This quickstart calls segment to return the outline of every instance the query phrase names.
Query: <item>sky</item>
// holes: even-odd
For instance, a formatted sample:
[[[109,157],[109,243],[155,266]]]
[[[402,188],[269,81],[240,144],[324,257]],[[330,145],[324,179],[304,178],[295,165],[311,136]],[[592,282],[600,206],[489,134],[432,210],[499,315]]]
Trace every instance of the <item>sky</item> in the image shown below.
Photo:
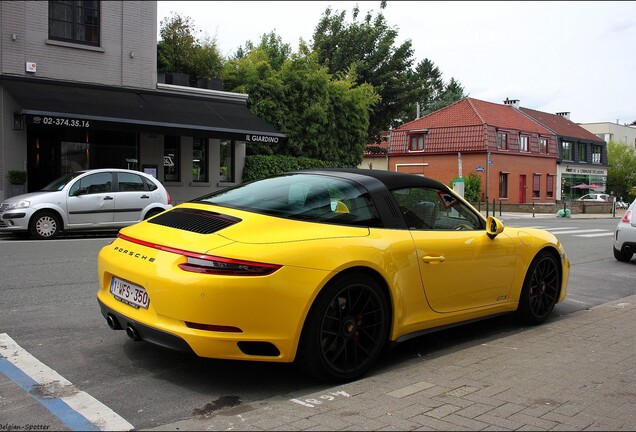
[[[262,35],[273,31],[296,52],[301,39],[311,45],[314,30],[328,6],[335,12],[346,11],[346,23],[353,23],[352,10],[356,3],[360,8],[359,22],[370,10],[373,16],[382,11],[388,25],[398,32],[397,46],[407,40],[412,42],[414,65],[427,58],[438,67],[446,84],[453,78],[460,83],[469,97],[500,104],[507,98],[520,100],[520,106],[548,113],[569,112],[571,121],[578,123],[613,122],[628,124],[636,120],[636,1],[396,1],[388,0],[385,10],[380,10],[380,1],[158,1],[158,31],[162,20],[175,13],[191,18],[195,29],[202,35],[215,39],[222,55],[228,57],[248,40],[258,44]]]

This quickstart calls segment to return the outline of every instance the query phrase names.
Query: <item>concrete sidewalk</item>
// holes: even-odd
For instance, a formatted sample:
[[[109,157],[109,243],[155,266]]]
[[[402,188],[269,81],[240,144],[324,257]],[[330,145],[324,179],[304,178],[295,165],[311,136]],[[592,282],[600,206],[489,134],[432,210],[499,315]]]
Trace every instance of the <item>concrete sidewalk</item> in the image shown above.
[[[636,295],[563,316],[555,316],[543,325],[521,329],[513,334],[491,337],[478,345],[468,342],[426,355],[401,362],[395,367],[348,384],[328,388],[316,393],[275,398],[219,410],[209,415],[162,426],[153,430],[575,430],[636,430]]]

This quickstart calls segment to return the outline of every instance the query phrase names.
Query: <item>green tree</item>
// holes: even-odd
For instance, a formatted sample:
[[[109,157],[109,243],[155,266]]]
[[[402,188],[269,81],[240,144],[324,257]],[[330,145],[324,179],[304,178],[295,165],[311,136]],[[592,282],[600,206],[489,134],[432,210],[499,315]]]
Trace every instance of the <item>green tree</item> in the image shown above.
[[[407,71],[408,78],[413,94],[413,102],[404,106],[402,111],[398,116],[400,125],[416,118],[418,113],[421,116],[425,114],[431,105],[444,90],[444,83],[442,79],[442,74],[438,67],[429,59],[424,59],[413,70]]]
[[[200,33],[195,27],[190,17],[181,15],[173,12],[170,17],[162,19],[160,23],[160,40],[157,45],[157,67],[159,72],[170,73],[182,73],[190,75],[191,79],[195,81],[200,78],[217,78],[222,68],[224,60],[219,51],[215,38],[211,38],[206,34],[197,39],[196,33]]]
[[[623,196],[624,198],[628,197],[632,198],[636,197],[636,189],[632,189],[636,184],[636,150],[632,147],[610,140],[608,144],[608,160],[609,164],[607,184],[608,190],[614,192],[614,195],[618,197]]]
[[[281,37],[272,31],[261,36],[260,42],[256,47],[252,41],[246,41],[244,46],[239,47],[232,58],[235,59],[241,59],[246,57],[249,53],[258,48],[265,52],[269,59],[270,66],[276,70],[280,70],[284,62],[290,58],[292,53],[292,49],[290,45],[283,42]]]
[[[410,105],[414,106],[414,96],[408,74],[413,62],[413,52],[410,39],[397,46],[396,41],[399,32],[394,28],[389,26],[381,12],[374,17],[369,11],[361,21],[357,19],[360,12],[357,6],[352,10],[353,22],[347,23],[345,11],[332,13],[331,7],[326,9],[313,33],[313,50],[317,53],[319,62],[327,67],[330,74],[345,73],[353,66],[357,72],[357,84],[367,83],[372,85],[380,97],[381,102],[376,106],[371,114],[368,137],[375,142],[379,141],[380,132],[388,130],[405,106]],[[380,8],[386,8],[386,2],[382,0]]]
[[[358,21],[360,11],[357,5],[352,11],[353,23],[346,22],[346,14],[342,11],[333,12],[331,8],[327,8],[313,34],[313,49],[317,52],[320,62],[328,67],[329,73],[336,74],[354,66],[358,74],[357,83],[370,83],[381,98],[371,115],[368,137],[371,142],[379,142],[380,133],[416,118],[419,104],[421,116],[465,97],[462,86],[454,79],[445,85],[440,71],[431,60],[425,59],[412,69],[414,63],[412,45],[409,39],[397,45],[398,29],[389,26],[381,11],[375,17],[369,11],[362,20]],[[380,10],[386,9],[387,1],[380,1]]]
[[[365,145],[371,108],[378,98],[372,87],[367,84],[357,85],[355,69],[351,68],[346,72],[334,77],[317,60],[317,55],[301,44],[299,52],[283,62],[278,70],[272,67],[269,51],[262,46],[253,49],[242,58],[227,61],[223,74],[225,87],[229,90],[250,94],[248,102],[251,110],[289,137],[286,143],[248,146],[248,154],[271,154],[313,158],[330,161],[339,166],[355,166],[360,163]]]
[[[468,96],[464,91],[463,87],[453,78],[451,78],[450,82],[444,86],[441,92],[425,107],[421,115],[425,115],[443,108]]]
[[[464,196],[470,203],[475,203],[480,201],[482,178],[475,173],[471,172],[468,176],[464,178]]]

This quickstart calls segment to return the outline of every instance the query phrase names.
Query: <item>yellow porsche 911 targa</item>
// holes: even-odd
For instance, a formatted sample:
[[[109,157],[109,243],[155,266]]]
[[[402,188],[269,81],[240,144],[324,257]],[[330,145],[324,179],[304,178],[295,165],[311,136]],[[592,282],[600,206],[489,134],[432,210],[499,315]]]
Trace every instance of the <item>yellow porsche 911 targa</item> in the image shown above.
[[[296,363],[309,373],[325,380],[350,381],[366,373],[388,344],[439,329],[504,313],[515,313],[528,325],[545,322],[556,304],[565,298],[570,264],[562,245],[553,234],[538,229],[505,227],[496,217],[486,218],[443,183],[421,176],[376,170],[328,169],[291,172],[222,190],[176,206],[152,218],[122,229],[116,239],[100,251],[98,258],[99,289],[97,295],[102,314],[112,329],[124,329],[129,337],[211,358]]]

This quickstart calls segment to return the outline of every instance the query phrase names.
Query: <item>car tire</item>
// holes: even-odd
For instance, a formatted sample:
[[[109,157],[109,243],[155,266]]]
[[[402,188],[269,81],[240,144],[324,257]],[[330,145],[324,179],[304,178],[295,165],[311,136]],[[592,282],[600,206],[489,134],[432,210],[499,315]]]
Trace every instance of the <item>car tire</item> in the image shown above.
[[[518,318],[525,324],[536,325],[544,322],[552,312],[558,298],[560,290],[561,274],[561,270],[557,259],[553,254],[546,251],[541,251],[533,260],[528,269],[524,282],[517,311]]]
[[[34,215],[31,219],[29,225],[29,232],[33,238],[41,240],[53,239],[61,232],[61,223],[59,218],[54,212],[44,211]]]
[[[628,262],[632,259],[633,255],[633,253],[624,252],[613,247],[613,253],[616,260],[623,262]]]
[[[362,375],[372,366],[384,349],[388,337],[389,323],[389,311],[386,296],[377,281],[365,274],[356,272],[345,274],[331,281],[319,295],[309,312],[302,334],[296,363],[304,371],[317,378],[327,381],[346,382],[357,378]]]

